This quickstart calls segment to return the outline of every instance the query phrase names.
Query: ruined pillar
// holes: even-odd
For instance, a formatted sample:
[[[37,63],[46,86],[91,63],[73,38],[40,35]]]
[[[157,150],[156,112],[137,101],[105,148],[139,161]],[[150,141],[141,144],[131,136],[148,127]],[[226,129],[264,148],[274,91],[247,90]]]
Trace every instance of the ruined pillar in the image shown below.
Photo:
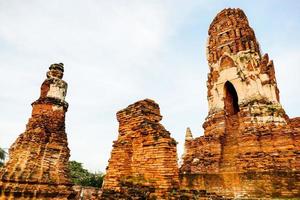
[[[43,82],[39,99],[32,103],[32,115],[26,127],[25,132],[21,134],[9,149],[9,159],[0,173],[0,199],[38,199],[42,200],[49,199],[58,199],[56,200],[72,199],[75,195],[70,182],[68,167],[68,162],[70,155],[70,151],[68,147],[67,136],[65,132],[65,114],[69,105],[65,100],[67,89],[67,83],[62,80],[64,70],[62,62],[59,64],[52,64],[49,69],[46,80]]]
[[[158,104],[148,98],[137,102],[118,112],[117,114],[117,118],[119,122],[119,132],[118,139],[113,144],[113,148],[104,180],[103,191],[104,195],[108,191],[112,191],[126,193],[126,187],[134,186],[132,188],[147,187],[154,189],[149,193],[153,193],[157,197],[161,198],[173,189],[178,188],[178,171],[176,145],[176,141],[170,137],[170,133],[159,123],[162,118]]]

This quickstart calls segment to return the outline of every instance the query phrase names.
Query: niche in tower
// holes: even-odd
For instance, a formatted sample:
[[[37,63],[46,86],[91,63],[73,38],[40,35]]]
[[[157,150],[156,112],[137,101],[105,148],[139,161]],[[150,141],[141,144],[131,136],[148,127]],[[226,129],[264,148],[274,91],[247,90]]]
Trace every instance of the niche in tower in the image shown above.
[[[224,56],[221,58],[220,65],[220,70],[224,70],[232,67],[236,67],[236,66],[233,60],[228,56]],[[230,47],[226,46],[221,49],[226,52],[231,52]]]
[[[227,81],[224,86],[224,92],[225,96],[224,101],[224,108],[227,114],[232,115],[233,115],[239,112],[238,97],[237,93],[234,87],[231,82]]]

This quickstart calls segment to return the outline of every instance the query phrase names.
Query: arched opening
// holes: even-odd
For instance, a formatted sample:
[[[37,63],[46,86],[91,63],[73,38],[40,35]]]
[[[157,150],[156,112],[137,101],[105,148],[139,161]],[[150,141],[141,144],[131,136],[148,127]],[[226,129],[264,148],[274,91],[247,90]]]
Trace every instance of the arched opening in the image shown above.
[[[237,113],[238,111],[239,113],[238,97],[237,93],[233,85],[228,81],[227,81],[224,86],[224,92],[225,96],[224,101],[224,108],[227,114],[228,114],[232,115]]]

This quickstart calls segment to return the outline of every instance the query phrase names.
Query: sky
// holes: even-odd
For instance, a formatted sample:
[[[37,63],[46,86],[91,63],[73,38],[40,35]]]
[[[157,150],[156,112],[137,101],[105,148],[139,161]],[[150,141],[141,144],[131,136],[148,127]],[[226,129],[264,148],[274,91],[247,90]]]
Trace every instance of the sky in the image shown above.
[[[153,99],[159,104],[163,118],[161,122],[177,141],[178,158],[182,155],[186,127],[190,127],[195,138],[203,134],[202,124],[208,112],[206,83],[208,70],[205,48],[208,28],[216,14],[225,8],[240,8],[244,10],[260,44],[262,51],[269,54],[269,58],[274,60],[276,76],[281,98],[281,103],[290,117],[300,116],[299,96],[300,47],[300,0],[254,0],[250,1],[234,0],[78,0],[53,0],[49,1],[29,0],[0,0],[0,67],[1,71],[0,86],[0,147],[7,148],[17,139],[18,135],[25,131],[25,127],[31,114],[31,103],[39,98],[40,88],[50,64],[62,62],[65,68],[64,80],[69,84],[66,100],[70,105],[66,117],[66,129],[71,155],[70,159],[83,163],[83,166],[93,172],[104,172],[112,149],[112,143],[118,137],[118,124],[116,118],[116,112],[139,100],[147,98]]]

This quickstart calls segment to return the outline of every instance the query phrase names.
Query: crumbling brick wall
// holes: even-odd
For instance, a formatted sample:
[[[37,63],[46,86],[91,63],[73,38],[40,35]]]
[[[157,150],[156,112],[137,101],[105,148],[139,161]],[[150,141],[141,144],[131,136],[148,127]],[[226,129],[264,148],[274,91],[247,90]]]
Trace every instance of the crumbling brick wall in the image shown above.
[[[130,182],[155,188],[155,196],[162,196],[169,191],[179,187],[178,166],[177,164],[176,141],[170,137],[170,133],[159,123],[162,118],[160,114],[159,106],[153,101],[149,99],[144,99],[146,100],[139,101],[118,112],[117,114],[117,118],[119,122],[119,132],[118,139],[114,141],[111,156],[104,181],[103,192],[107,190],[121,191],[121,182]]]

